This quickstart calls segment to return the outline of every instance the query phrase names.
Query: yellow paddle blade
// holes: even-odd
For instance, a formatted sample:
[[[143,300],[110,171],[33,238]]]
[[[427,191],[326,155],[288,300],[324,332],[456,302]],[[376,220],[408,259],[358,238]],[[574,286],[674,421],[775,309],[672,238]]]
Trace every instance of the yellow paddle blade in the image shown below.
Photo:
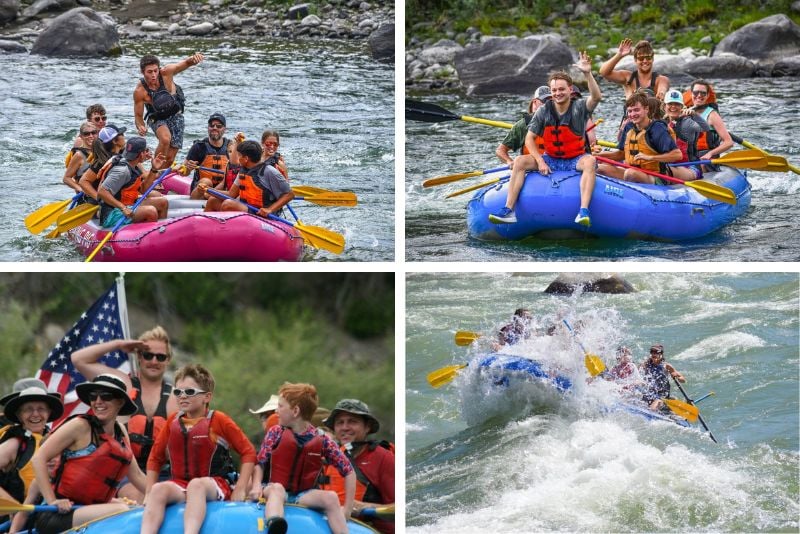
[[[89,221],[99,209],[99,205],[86,204],[82,204],[77,207],[64,213],[57,218],[57,228],[58,232],[63,233]]]
[[[355,194],[351,192],[338,192],[331,191],[323,193],[296,197],[297,200],[304,200],[311,203],[324,206],[353,207],[357,205],[357,198]]]
[[[299,196],[311,196],[319,194],[331,192],[330,191],[322,188],[312,186],[304,185],[299,185],[297,186],[292,186],[292,189],[295,194]]]
[[[461,346],[469,346],[475,341],[482,336],[478,333],[467,331],[457,331],[454,338],[456,345]]]
[[[593,377],[598,375],[603,372],[606,368],[605,364],[599,356],[588,353],[586,353],[585,358],[585,365],[589,374]]]
[[[0,513],[11,513],[21,511],[29,511],[33,510],[34,505],[29,505],[21,504],[16,501],[12,499],[0,499]]]
[[[459,173],[450,175],[440,176],[426,180],[421,184],[426,188],[453,182],[468,178],[482,175],[484,171],[469,171],[471,172]]]
[[[768,156],[772,156],[769,153],[762,149],[745,140],[741,140],[740,144],[745,147],[752,149],[759,150]],[[800,174],[800,168],[799,168],[787,162],[788,171],[789,170],[796,174]]]
[[[684,181],[685,186],[692,188],[708,198],[733,205],[737,203],[736,195],[731,189],[714,183],[703,180]]]
[[[26,217],[24,222],[27,229],[34,234],[38,234],[55,222],[58,217],[67,207],[72,202],[71,198],[66,200],[52,203],[44,206],[38,209]]]
[[[738,168],[758,169],[767,166],[767,159],[765,154],[759,150],[743,150],[732,152],[710,160],[714,164],[728,165]]]
[[[665,404],[669,407],[672,412],[681,417],[693,423],[697,421],[699,415],[699,411],[697,407],[676,399],[663,399]]]
[[[316,226],[312,226],[303,224],[298,221],[293,225],[301,234],[307,240],[315,247],[327,250],[336,254],[340,254],[344,251],[345,241],[344,237],[340,234],[324,228]]]
[[[493,184],[498,182],[502,179],[509,177],[507,176],[498,178],[485,182],[462,189],[452,193],[448,194],[445,198],[451,198],[485,187]]]
[[[767,166],[759,170],[771,172],[787,172],[791,170],[790,166],[786,158],[779,156],[767,156]]]
[[[432,387],[437,388],[445,385],[453,380],[460,369],[467,367],[467,364],[455,364],[435,370],[427,375],[427,380]]]

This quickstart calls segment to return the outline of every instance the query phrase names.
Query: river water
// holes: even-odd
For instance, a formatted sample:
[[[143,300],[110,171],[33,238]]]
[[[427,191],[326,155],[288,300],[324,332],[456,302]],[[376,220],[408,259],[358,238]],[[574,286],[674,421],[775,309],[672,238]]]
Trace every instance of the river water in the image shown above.
[[[565,297],[542,293],[556,274],[444,274],[422,273],[407,276],[406,377],[407,459],[407,533],[543,532],[548,531],[618,532],[798,531],[800,513],[799,492],[800,468],[798,325],[798,273],[630,273],[623,275],[638,291],[633,294],[613,295],[590,293]],[[538,335],[506,351],[555,363],[572,372],[575,388],[570,397],[545,405],[515,390],[480,386],[467,368],[449,385],[433,390],[426,381],[426,374],[444,366],[465,362],[487,348],[479,342],[467,349],[453,345],[453,332],[460,329],[489,334],[505,323],[519,305],[532,309],[537,327],[560,322],[561,316],[581,327],[578,338],[588,351],[600,354],[612,365],[615,346],[624,343],[631,347],[637,364],[653,342],[664,343],[666,359],[686,376],[685,391],[695,398],[714,390],[715,395],[699,403],[701,414],[720,444],[698,431],[618,413],[600,414],[595,407],[599,397],[609,394],[605,380],[586,385],[582,351],[564,328],[554,336]]]
[[[61,183],[65,157],[89,104],[101,102],[108,111],[109,121],[134,133],[132,93],[139,76],[138,60],[147,52],[161,57],[162,64],[177,61],[197,50],[204,52],[207,60],[175,77],[187,96],[184,144],[177,157],[184,158],[193,140],[206,137],[207,116],[220,110],[227,118],[229,136],[242,130],[248,138],[260,140],[261,131],[269,127],[282,132],[280,152],[284,153],[293,183],[355,192],[360,202],[356,208],[319,207],[300,201],[293,203],[303,224],[321,226],[343,234],[348,244],[340,256],[321,250],[314,255],[315,260],[390,261],[394,259],[394,66],[376,63],[360,48],[347,44],[206,40],[134,43],[126,47],[124,57],[88,60],[54,59],[34,55],[0,54],[0,78],[5,89],[0,93],[0,185],[3,191],[0,208],[9,222],[0,228],[0,261],[78,261],[82,258],[65,238],[50,240],[29,234],[23,223],[24,217],[44,204],[69,198],[72,192]],[[148,131],[148,143],[153,145],[156,137]]]
[[[502,164],[493,152],[507,132],[503,129],[456,120],[436,124],[405,121],[406,171],[406,259],[413,261],[584,261],[622,260],[647,261],[796,261],[800,258],[800,240],[796,239],[800,224],[794,214],[800,194],[800,176],[789,173],[748,172],[752,187],[752,203],[749,212],[724,229],[698,240],[679,243],[669,243],[589,238],[558,241],[535,239],[521,243],[483,242],[467,237],[465,206],[472,193],[445,200],[445,194],[488,180],[484,176],[426,189],[421,186],[422,181],[435,176],[495,168]],[[800,117],[800,78],[771,79],[720,80],[714,87],[721,101],[721,112],[729,130],[772,153],[787,156],[796,166],[800,166],[800,148],[792,134]],[[412,95],[408,98],[434,103],[456,114],[514,123],[527,106],[528,98],[504,96],[477,98],[454,95]],[[599,139],[614,140],[621,113],[622,92],[619,86],[602,81],[603,98],[594,115],[607,121],[597,127]]]

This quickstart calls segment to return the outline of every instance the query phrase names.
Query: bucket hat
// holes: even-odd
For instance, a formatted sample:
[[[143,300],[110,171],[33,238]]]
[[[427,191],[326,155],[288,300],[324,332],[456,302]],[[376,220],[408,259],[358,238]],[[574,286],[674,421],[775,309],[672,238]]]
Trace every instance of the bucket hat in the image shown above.
[[[5,406],[5,417],[10,421],[17,423],[22,423],[17,416],[17,412],[22,405],[28,402],[38,401],[46,403],[51,411],[47,422],[53,421],[61,417],[64,410],[60,393],[50,393],[44,388],[33,386],[12,394],[13,397],[8,400]]]
[[[377,432],[380,427],[380,423],[370,412],[367,404],[357,399],[343,399],[338,402],[327,419],[322,422],[327,426],[333,430],[335,420],[338,413],[343,412],[359,415],[364,417],[369,427],[369,434]]]
[[[256,410],[248,410],[253,414],[261,414],[266,412],[273,411],[277,410],[279,398],[278,395],[272,394],[268,400],[265,404]]]

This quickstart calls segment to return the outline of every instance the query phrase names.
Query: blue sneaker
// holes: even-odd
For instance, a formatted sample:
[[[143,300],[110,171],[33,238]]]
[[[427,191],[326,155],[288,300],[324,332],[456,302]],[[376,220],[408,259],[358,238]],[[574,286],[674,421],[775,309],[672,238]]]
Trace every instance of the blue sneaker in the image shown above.
[[[509,224],[516,223],[517,219],[514,210],[507,207],[503,207],[497,214],[490,214],[488,217],[489,221],[495,224]]]
[[[575,219],[575,223],[586,226],[591,226],[591,222],[589,210],[586,208],[580,208],[579,212]]]

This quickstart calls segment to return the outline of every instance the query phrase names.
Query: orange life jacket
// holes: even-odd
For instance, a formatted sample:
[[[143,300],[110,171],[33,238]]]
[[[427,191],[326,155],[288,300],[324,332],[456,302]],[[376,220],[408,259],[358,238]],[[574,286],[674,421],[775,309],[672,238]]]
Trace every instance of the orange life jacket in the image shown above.
[[[205,145],[205,157],[200,163],[201,167],[211,168],[219,170],[225,170],[229,160],[227,152],[229,140],[225,138],[221,147],[214,147],[207,138],[202,141],[196,141]],[[195,181],[202,179],[207,179],[211,180],[214,186],[218,185],[224,177],[223,174],[197,169],[196,174]]]
[[[55,475],[54,490],[58,497],[67,498],[78,504],[97,504],[109,502],[115,495],[120,481],[127,475],[133,456],[131,450],[126,447],[122,439],[122,428],[115,422],[115,436],[110,436],[104,433],[102,426],[95,416],[84,414],[73,416],[86,419],[90,423],[93,444],[97,447],[95,451],[80,457],[68,457],[66,449],[61,456],[61,463]]]
[[[187,429],[181,418],[182,412],[172,415],[169,423],[170,427],[170,433],[167,448],[171,465],[172,478],[187,481],[201,477],[221,477],[229,479],[235,475],[235,469],[228,448],[228,444],[221,436],[217,436],[215,442],[210,436],[210,426],[214,411],[210,410],[205,417],[198,421],[191,429]]]
[[[269,476],[268,481],[280,483],[287,492],[295,493],[314,488],[323,467],[322,458],[323,437],[319,433],[301,446],[298,442],[292,429],[284,427],[278,445],[272,450],[269,465]]]
[[[255,207],[260,208],[273,204],[277,199],[270,190],[262,187],[255,178],[264,170],[266,163],[260,163],[249,169],[241,169],[239,173],[239,198],[242,200]]]
[[[555,105],[551,100],[545,103],[545,124],[542,139],[544,150],[550,157],[561,159],[571,159],[586,153],[583,131],[573,131],[570,127],[574,102],[570,102],[567,112],[560,117],[556,111]]]
[[[162,381],[161,396],[153,417],[149,419],[144,408],[141,397],[141,383],[139,378],[134,376],[131,380],[133,386],[136,391],[136,395],[132,397],[137,408],[137,412],[129,418],[127,427],[133,453],[140,467],[145,471],[148,457],[155,439],[165,424],[167,416],[166,406],[172,390],[172,385]]]
[[[639,161],[634,159],[634,156],[640,153],[648,155],[660,155],[661,153],[655,150],[651,145],[649,139],[653,127],[658,121],[665,125],[664,121],[653,120],[644,130],[639,130],[634,126],[628,129],[625,138],[625,159],[626,163],[643,169],[657,172],[661,172],[663,167],[663,163],[656,161]],[[667,125],[671,137],[675,140],[676,136],[672,128]]]
[[[715,130],[709,125],[710,129],[699,134],[697,141],[697,148],[701,155],[710,150],[717,147],[721,143],[721,139]],[[717,111],[717,106],[708,105],[704,107],[700,113],[700,116],[708,123],[708,118],[713,111]]]
[[[99,182],[97,187],[106,177],[111,168],[121,165],[127,165],[130,171],[131,179],[113,196],[118,200],[127,206],[133,205],[139,197],[142,180],[142,171],[137,167],[131,167],[125,159],[120,155],[115,155],[106,162],[97,174]]]

